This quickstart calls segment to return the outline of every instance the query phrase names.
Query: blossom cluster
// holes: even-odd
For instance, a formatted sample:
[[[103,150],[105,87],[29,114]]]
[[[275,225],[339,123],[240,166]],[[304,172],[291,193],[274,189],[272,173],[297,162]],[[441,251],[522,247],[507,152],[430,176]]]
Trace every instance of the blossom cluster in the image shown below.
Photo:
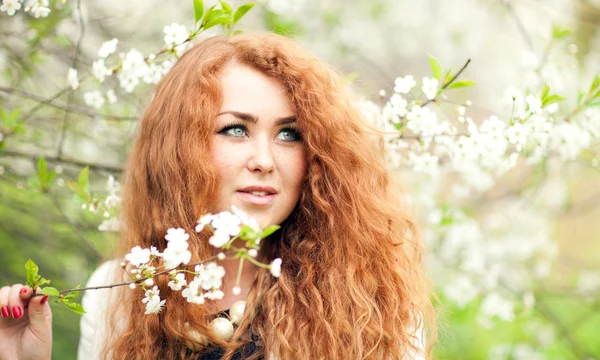
[[[15,15],[16,11],[23,9],[24,12],[32,14],[36,18],[44,18],[48,16],[51,11],[49,5],[49,0],[2,0],[2,5],[0,5],[0,11],[5,12],[10,16]]]
[[[412,74],[395,79],[393,94],[382,106],[363,99],[358,105],[363,114],[386,132],[386,156],[393,167],[400,170],[409,169],[416,174],[415,196],[411,201],[418,204],[426,222],[424,234],[426,245],[432,252],[429,265],[431,274],[440,285],[440,292],[444,298],[460,309],[481,298],[477,320],[483,326],[492,328],[495,319],[514,322],[519,313],[530,311],[536,304],[535,285],[548,276],[559,249],[553,239],[553,215],[564,201],[560,196],[566,192],[548,181],[548,188],[542,185],[538,191],[542,200],[524,208],[519,197],[508,197],[502,201],[475,204],[473,199],[482,198],[493,188],[500,177],[519,165],[534,166],[553,157],[566,161],[577,159],[600,137],[600,108],[587,105],[600,98],[600,81],[597,76],[588,92],[582,91],[582,99],[574,111],[566,110],[562,98],[545,85],[536,92],[507,88],[503,102],[508,114],[504,116],[492,115],[478,122],[468,115],[471,102],[467,100],[457,106],[448,101],[444,92],[450,83],[441,83],[434,78],[424,77],[419,86]],[[585,272],[577,285],[577,292],[588,295],[600,289],[600,276]],[[436,109],[454,106],[454,116],[442,118]],[[480,209],[480,215],[462,209],[467,203]],[[379,96],[386,98],[383,90]]]
[[[146,306],[146,314],[154,314],[159,313],[165,304],[165,300],[161,299],[158,287],[154,285],[154,277],[168,273],[170,280],[167,286],[173,291],[181,291],[182,296],[191,304],[204,304],[206,300],[215,300],[222,299],[224,294],[221,288],[226,270],[215,262],[202,263],[196,264],[193,271],[178,269],[180,266],[189,267],[192,256],[188,243],[190,236],[183,228],[169,228],[165,237],[167,245],[162,253],[154,246],[145,249],[138,246],[134,247],[125,257],[126,262],[120,264],[131,275],[132,281],[129,286],[134,289],[139,285],[145,292],[145,296],[142,301]],[[260,239],[267,236],[278,227],[271,227],[262,231],[255,220],[233,205],[232,212],[224,211],[217,214],[205,214],[197,222],[196,231],[201,233],[206,227],[214,232],[208,242],[216,248],[235,251],[234,258],[246,259],[258,266],[268,268],[273,276],[280,277],[282,260],[277,258],[269,265],[261,263],[254,259],[258,254]],[[236,238],[246,242],[245,247],[241,248],[232,245]],[[231,290],[236,294],[240,293],[239,283]],[[217,256],[219,260],[225,259],[226,253],[222,252]],[[189,274],[194,277],[188,282],[185,274]]]
[[[133,47],[125,52],[117,52],[118,38],[103,42],[97,53],[98,57],[92,64],[90,72],[95,80],[100,84],[104,83],[107,78],[115,74],[122,92],[132,93],[141,82],[148,84],[157,84],[160,80],[171,68],[177,59],[189,48],[191,32],[185,25],[174,23],[163,28],[165,48],[158,53],[164,55],[160,60],[156,54],[145,55]],[[98,109],[108,104],[115,104],[118,100],[115,89],[111,88],[105,91],[97,90],[86,91],[83,95],[83,99],[86,105]],[[67,75],[67,82],[74,91],[80,87],[80,82],[78,70],[70,68]]]

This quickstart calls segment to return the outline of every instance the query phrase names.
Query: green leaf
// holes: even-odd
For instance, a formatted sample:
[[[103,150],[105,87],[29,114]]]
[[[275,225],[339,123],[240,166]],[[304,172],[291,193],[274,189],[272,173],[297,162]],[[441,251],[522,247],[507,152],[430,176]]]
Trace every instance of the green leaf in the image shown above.
[[[224,1],[221,0],[220,3],[222,8],[225,13],[230,15],[232,13],[232,9],[231,6]]]
[[[279,35],[290,37],[294,37],[300,35],[305,32],[296,21],[292,20],[285,19],[278,14],[272,11],[267,10],[263,13],[265,14],[264,19],[266,28]]]
[[[565,100],[565,98],[561,96],[554,94],[547,96],[542,102],[542,107],[544,107],[554,103],[557,103],[561,101]]]
[[[267,237],[276,231],[281,227],[277,225],[272,225],[267,228],[261,233],[261,239]]]
[[[69,302],[77,297],[78,293],[74,291],[72,292],[70,292],[65,295],[63,295],[63,299],[68,302]]]
[[[442,74],[442,68],[438,60],[433,57],[434,56],[428,55],[429,60],[431,67],[433,75],[436,79],[441,80]]]
[[[198,23],[202,18],[204,13],[204,9],[203,0],[194,0],[194,9],[195,19],[195,23]]]
[[[89,166],[87,166],[83,169],[82,169],[78,177],[78,182],[81,188],[87,188],[89,183]]]
[[[221,14],[220,16],[214,17],[203,25],[203,29],[206,30],[220,24],[225,24],[231,22],[231,16],[228,14]]]
[[[449,69],[446,73],[443,78],[442,84],[447,84],[451,80],[453,76],[452,77],[451,69]]]
[[[234,24],[238,22],[248,11],[254,7],[255,3],[248,3],[241,5],[235,12],[233,18],[233,22]]]
[[[39,269],[37,265],[30,259],[25,263],[26,273],[27,285],[33,289],[37,288],[36,287],[36,283],[37,281],[40,277],[38,273]]]
[[[540,97],[541,100],[544,101],[548,95],[550,91],[550,87],[546,84],[545,84],[541,94]]]
[[[38,177],[41,183],[43,184],[46,180],[48,175],[47,166],[44,157],[40,157],[38,160]]]
[[[59,291],[55,288],[51,287],[45,287],[40,290],[40,293],[46,295],[54,296],[58,296],[60,295]]]
[[[461,80],[454,82],[447,88],[450,89],[455,89],[469,87],[474,86],[477,84],[475,82],[468,80]]]
[[[565,38],[571,34],[571,30],[555,25],[553,28],[552,37],[556,40],[561,40]]]
[[[68,302],[64,302],[70,310],[80,315],[82,315],[86,313],[81,304]]]
[[[51,281],[41,277],[40,278],[37,285],[38,287],[42,285],[49,284],[51,283]]]
[[[600,75],[596,75],[590,87],[589,93],[593,93],[594,92],[599,88],[600,88]]]
[[[600,106],[600,101],[597,101],[593,102],[589,104],[588,103],[588,107],[596,107]]]

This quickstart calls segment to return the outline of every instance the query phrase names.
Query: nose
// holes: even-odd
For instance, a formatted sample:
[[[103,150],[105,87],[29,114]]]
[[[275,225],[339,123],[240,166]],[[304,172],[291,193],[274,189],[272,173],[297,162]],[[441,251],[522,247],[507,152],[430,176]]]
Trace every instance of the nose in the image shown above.
[[[257,140],[254,144],[247,165],[249,170],[253,172],[259,171],[260,172],[267,173],[273,171],[275,167],[275,162],[272,150],[271,142],[263,140]]]

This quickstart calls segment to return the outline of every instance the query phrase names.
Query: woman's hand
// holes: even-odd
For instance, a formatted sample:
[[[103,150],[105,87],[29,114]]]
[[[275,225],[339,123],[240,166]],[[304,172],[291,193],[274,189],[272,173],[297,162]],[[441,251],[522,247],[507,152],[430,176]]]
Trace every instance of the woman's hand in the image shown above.
[[[32,297],[33,293],[31,288],[18,284],[0,288],[0,304],[1,308],[0,325],[0,360],[51,360],[52,346],[52,316],[47,296],[40,296]]]

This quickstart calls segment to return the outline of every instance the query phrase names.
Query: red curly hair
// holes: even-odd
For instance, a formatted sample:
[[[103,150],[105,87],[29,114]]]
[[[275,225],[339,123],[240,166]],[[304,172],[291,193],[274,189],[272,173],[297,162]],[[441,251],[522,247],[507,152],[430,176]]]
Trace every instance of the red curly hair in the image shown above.
[[[234,339],[243,339],[248,332],[258,335],[262,342],[260,355],[274,354],[280,359],[398,359],[422,351],[417,340],[426,336],[428,346],[424,356],[429,358],[435,336],[434,313],[430,298],[431,287],[421,268],[422,252],[418,227],[411,213],[401,204],[399,188],[382,158],[382,150],[373,139],[373,132],[353,106],[338,75],[290,40],[274,34],[246,34],[229,37],[214,37],[201,41],[184,54],[159,84],[144,116],[128,162],[124,185],[123,208],[124,232],[118,256],[123,257],[133,246],[166,248],[164,236],[169,227],[182,227],[189,233],[193,262],[206,259],[214,254],[205,234],[196,234],[192,227],[199,216],[210,211],[220,186],[217,173],[210,160],[210,147],[214,122],[222,101],[219,80],[220,70],[231,60],[249,66],[282,83],[294,108],[307,153],[307,179],[297,206],[278,232],[265,242],[264,259],[283,258],[282,274],[277,280],[264,269],[259,270],[247,301],[245,319],[235,332]],[[167,277],[158,277],[155,281],[168,305],[158,316],[145,316],[142,291],[119,290],[120,311],[114,313],[110,322],[114,334],[105,344],[104,355],[110,354],[115,359],[173,359],[198,358],[199,354],[186,349],[186,341],[194,341],[183,326],[185,322],[212,342],[225,348],[227,360],[245,340],[222,342],[209,331],[210,307],[187,304],[181,293],[169,291]],[[124,316],[128,319],[126,327],[118,332],[116,323]]]

